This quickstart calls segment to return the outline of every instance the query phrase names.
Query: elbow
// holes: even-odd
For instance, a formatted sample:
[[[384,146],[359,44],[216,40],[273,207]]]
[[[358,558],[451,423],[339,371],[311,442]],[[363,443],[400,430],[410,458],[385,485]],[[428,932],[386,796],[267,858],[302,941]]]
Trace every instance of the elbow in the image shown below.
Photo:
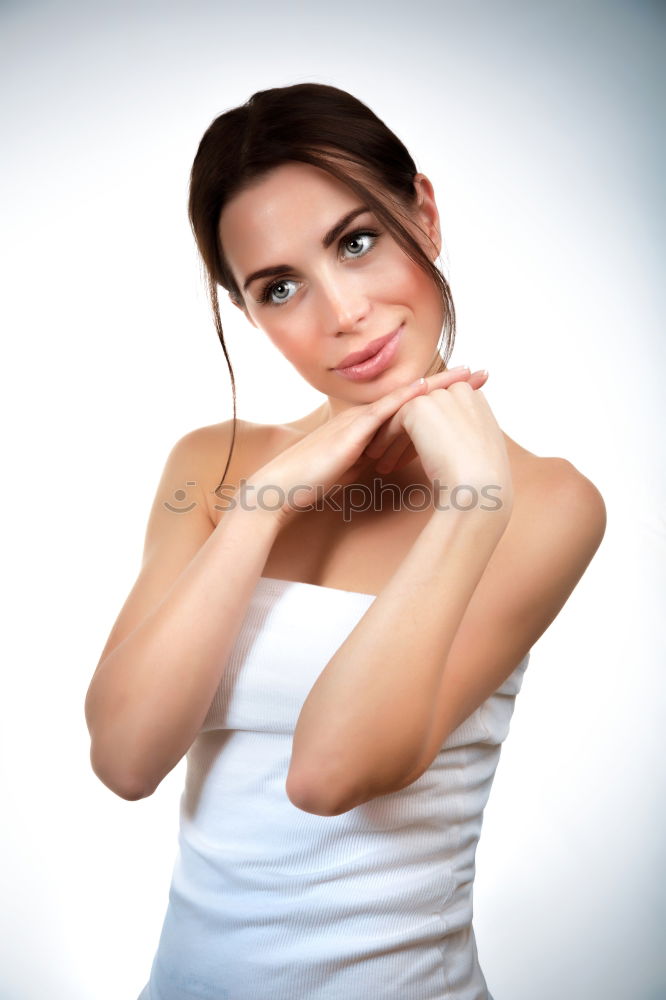
[[[137,801],[137,800],[149,797],[152,793],[152,791],[146,791],[142,788],[136,785],[119,785],[113,788],[109,785],[106,785],[116,794],[123,799],[127,801]]]
[[[91,766],[94,773],[104,785],[121,798],[127,801],[135,801],[148,797],[153,794],[157,786],[149,783],[119,766],[117,760],[113,762],[103,758],[96,750],[94,742],[91,746],[90,758]]]
[[[126,737],[114,736],[103,727],[101,721],[93,717],[88,695],[86,700],[85,713],[90,739],[90,764],[93,772],[100,781],[115,794],[126,801],[135,801],[151,796],[162,780],[150,781],[136,765],[136,754],[129,755]]]
[[[321,804],[316,801],[316,798],[303,782],[298,780],[292,775],[290,770],[287,776],[285,787],[286,795],[290,802],[297,808],[303,811],[316,815],[326,815],[326,813],[321,811]]]
[[[290,771],[287,777],[285,789],[290,802],[297,808],[310,814],[328,817],[341,815],[360,803],[359,801],[351,803],[327,793],[324,780],[317,781],[307,780],[293,776]]]

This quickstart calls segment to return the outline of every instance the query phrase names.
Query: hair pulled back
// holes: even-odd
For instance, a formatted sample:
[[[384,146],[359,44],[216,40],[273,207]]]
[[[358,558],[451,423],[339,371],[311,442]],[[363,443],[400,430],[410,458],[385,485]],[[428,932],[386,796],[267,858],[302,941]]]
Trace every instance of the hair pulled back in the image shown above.
[[[233,402],[233,430],[230,451],[218,490],[222,487],[233,452],[237,422],[235,381],[223,334],[217,288],[220,284],[240,306],[244,298],[232,274],[219,239],[219,219],[224,208],[231,199],[274,168],[291,160],[318,166],[348,186],[371,209],[408,256],[431,277],[441,292],[444,320],[435,363],[428,375],[444,370],[452,353],[455,335],[455,311],[448,282],[405,225],[416,206],[415,163],[403,143],[368,106],[345,91],[332,86],[315,83],[302,83],[255,92],[245,104],[231,109],[214,119],[203,135],[191,168],[188,207],[189,219],[205,270],[206,283],[215,325],[230,372]]]

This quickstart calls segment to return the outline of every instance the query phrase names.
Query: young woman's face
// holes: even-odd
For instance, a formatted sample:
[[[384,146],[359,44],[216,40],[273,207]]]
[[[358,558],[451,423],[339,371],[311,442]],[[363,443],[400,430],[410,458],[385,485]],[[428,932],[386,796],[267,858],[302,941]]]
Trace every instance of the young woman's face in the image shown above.
[[[230,201],[220,216],[219,233],[226,257],[244,300],[242,308],[251,324],[263,330],[279,350],[311,385],[329,397],[332,416],[347,405],[369,402],[425,374],[435,356],[444,317],[441,297],[435,283],[409,258],[369,210],[355,216],[324,246],[324,237],[350,213],[362,207],[362,201],[347,186],[316,166],[292,162],[281,165]],[[387,368],[361,381],[352,381],[335,372],[347,356],[400,329],[396,350]],[[416,179],[420,203],[411,228],[432,261],[440,249],[437,211],[430,182],[420,173]],[[254,272],[277,268],[273,274],[253,277]]]

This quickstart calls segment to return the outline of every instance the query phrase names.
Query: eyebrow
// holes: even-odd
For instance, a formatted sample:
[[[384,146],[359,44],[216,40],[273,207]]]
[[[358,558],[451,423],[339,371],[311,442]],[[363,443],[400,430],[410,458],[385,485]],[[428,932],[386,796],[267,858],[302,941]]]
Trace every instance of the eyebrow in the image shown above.
[[[328,249],[331,245],[342,233],[349,223],[355,218],[365,212],[371,210],[366,206],[359,206],[349,212],[336,223],[323,237],[321,242],[323,249]],[[248,275],[243,285],[243,291],[245,292],[250,284],[259,278],[276,276],[285,272],[295,270],[293,266],[288,264],[279,264],[257,270]]]

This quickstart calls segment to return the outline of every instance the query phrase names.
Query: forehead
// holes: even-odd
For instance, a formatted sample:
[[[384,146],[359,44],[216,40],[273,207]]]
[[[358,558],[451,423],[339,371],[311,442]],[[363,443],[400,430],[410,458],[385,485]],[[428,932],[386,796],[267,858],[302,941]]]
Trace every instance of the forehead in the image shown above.
[[[275,168],[230,200],[221,214],[218,225],[219,236],[227,259],[237,277],[249,267],[281,260],[294,245],[295,240],[318,242],[324,232],[347,210],[359,203],[359,197],[346,185],[319,167],[301,163],[286,163]]]

